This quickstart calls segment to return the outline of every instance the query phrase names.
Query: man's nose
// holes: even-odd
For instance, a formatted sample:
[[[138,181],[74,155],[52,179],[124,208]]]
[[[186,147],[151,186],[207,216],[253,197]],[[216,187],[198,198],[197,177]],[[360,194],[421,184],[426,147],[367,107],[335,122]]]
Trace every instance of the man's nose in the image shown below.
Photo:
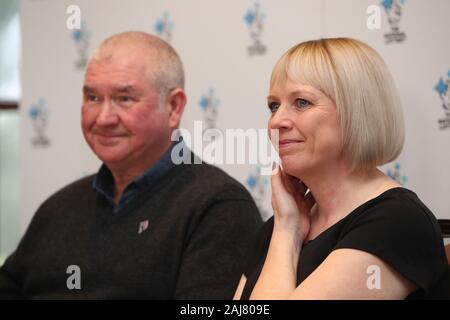
[[[111,102],[110,100],[105,99],[103,103],[100,107],[101,108],[96,120],[97,124],[100,125],[107,126],[116,125],[119,121],[119,119],[116,108]]]

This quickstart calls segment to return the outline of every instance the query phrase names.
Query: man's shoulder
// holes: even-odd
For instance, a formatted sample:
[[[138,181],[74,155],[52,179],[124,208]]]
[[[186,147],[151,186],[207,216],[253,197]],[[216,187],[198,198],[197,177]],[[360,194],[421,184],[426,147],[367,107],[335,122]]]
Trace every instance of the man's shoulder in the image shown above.
[[[69,184],[57,191],[46,199],[39,207],[33,216],[30,226],[31,229],[36,230],[44,226],[49,226],[50,222],[56,217],[63,217],[67,218],[72,213],[77,214],[81,212],[85,212],[88,210],[78,210],[81,208],[87,206],[93,202],[88,200],[94,196],[95,196],[95,192],[92,186],[93,179],[96,175],[90,175],[75,181]]]
[[[66,202],[72,199],[80,200],[85,197],[91,194],[94,194],[95,192],[93,188],[93,181],[96,174],[93,174],[79,179],[72,182],[60,189],[50,196],[43,204],[58,203],[62,201]]]

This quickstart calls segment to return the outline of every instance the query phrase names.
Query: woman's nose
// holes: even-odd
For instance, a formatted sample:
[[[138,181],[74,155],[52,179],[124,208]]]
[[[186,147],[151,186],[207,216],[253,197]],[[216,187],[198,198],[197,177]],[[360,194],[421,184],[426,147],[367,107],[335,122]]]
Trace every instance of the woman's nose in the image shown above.
[[[282,104],[272,116],[269,121],[269,125],[270,129],[280,129],[278,130],[286,129],[290,129],[292,126],[292,121],[291,116],[288,109],[284,106]]]

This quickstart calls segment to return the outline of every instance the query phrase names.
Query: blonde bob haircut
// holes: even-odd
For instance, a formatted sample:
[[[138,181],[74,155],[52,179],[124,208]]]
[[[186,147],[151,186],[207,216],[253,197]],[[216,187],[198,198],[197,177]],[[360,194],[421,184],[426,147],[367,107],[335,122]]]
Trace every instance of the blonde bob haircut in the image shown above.
[[[364,170],[385,164],[395,159],[401,152],[404,142],[404,123],[400,100],[392,77],[386,65],[380,55],[373,49],[361,41],[347,38],[330,38],[303,42],[291,48],[282,56],[273,69],[270,86],[283,85],[289,80],[295,83],[312,86],[320,90],[333,99],[336,105],[340,122],[342,141],[342,151],[349,164],[352,171]]]

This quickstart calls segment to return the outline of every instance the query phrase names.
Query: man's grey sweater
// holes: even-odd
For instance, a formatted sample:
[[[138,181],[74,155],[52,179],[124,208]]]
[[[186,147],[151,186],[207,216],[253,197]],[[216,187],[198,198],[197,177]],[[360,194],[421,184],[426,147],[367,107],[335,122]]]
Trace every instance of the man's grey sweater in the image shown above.
[[[242,272],[244,256],[262,222],[254,202],[245,188],[218,168],[205,164],[176,166],[163,176],[157,184],[142,192],[116,214],[102,196],[92,188],[94,176],[90,176],[75,182],[56,193],[40,206],[16,251],[9,257],[0,271],[0,298],[75,299],[231,299]],[[74,287],[76,275],[79,275],[79,289]]]

